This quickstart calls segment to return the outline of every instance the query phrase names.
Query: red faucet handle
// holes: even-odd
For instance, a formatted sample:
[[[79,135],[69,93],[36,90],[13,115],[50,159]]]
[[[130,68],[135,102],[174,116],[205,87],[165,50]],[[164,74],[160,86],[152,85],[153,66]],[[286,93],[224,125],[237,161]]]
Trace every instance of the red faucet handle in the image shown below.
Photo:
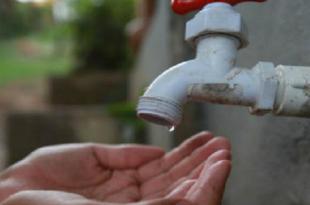
[[[267,0],[171,0],[172,7],[175,13],[176,12],[178,14],[184,14],[197,10],[201,9],[205,6],[211,3],[220,2],[228,3],[229,4],[233,6],[234,5],[244,2],[263,2]]]

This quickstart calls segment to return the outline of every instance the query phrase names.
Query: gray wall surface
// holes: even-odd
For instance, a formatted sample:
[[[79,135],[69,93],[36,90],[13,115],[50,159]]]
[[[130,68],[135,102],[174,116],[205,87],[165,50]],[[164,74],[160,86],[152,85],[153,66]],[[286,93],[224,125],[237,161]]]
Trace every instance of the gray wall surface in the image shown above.
[[[211,105],[206,105],[206,112],[207,118],[205,122],[206,127],[218,135],[225,135],[231,139],[233,147],[233,171],[229,181],[224,201],[224,205],[310,205],[310,120],[298,118],[289,118],[268,116],[262,117],[251,116],[245,108],[241,108]],[[270,0],[266,3],[261,4],[251,3],[245,3],[236,7],[242,14],[249,28],[250,40],[250,46],[240,52],[238,66],[251,68],[259,61],[270,61],[277,64],[294,65],[310,65],[310,0]]]

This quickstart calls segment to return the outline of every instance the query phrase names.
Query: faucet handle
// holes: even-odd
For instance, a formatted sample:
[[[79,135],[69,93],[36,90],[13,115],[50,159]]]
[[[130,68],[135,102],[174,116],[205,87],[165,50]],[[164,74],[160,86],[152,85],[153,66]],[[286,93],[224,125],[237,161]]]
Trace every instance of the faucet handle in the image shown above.
[[[249,1],[250,2],[263,2],[267,0],[171,0],[172,8],[176,14],[186,14],[193,11],[200,9],[201,9],[205,6],[212,3],[220,2],[229,4],[233,6],[240,3]]]

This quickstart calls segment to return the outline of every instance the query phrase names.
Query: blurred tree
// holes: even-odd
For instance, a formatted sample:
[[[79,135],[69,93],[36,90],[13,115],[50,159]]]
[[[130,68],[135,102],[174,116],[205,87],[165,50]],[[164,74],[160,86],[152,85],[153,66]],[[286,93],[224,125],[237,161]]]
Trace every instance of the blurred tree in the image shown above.
[[[3,9],[3,12],[7,13],[11,13],[13,8],[13,0],[2,0],[0,4]]]
[[[13,37],[30,32],[39,28],[41,24],[42,15],[44,11],[35,7],[30,4],[25,4],[19,3],[14,0],[0,0],[0,20],[1,24],[0,29],[0,39]]]
[[[13,24],[14,20],[14,16],[13,11],[14,11],[14,7],[13,3],[15,3],[11,0],[3,0],[1,1],[0,2],[0,20],[2,23],[1,22],[0,33],[0,37],[6,36],[11,31],[8,31],[10,26],[9,25]]]
[[[129,67],[131,61],[127,37],[125,33],[125,28],[128,22],[133,18],[134,8],[134,0],[94,0],[90,1],[80,0],[76,0],[74,3],[76,11],[76,18],[72,23],[75,47],[74,52],[77,63],[77,67],[79,71],[100,70],[108,70],[125,69]]]

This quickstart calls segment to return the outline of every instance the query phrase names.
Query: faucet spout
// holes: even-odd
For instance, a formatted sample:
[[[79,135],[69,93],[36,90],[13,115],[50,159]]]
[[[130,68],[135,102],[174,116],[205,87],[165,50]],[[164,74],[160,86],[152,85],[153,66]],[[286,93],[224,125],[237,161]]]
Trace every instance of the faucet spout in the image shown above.
[[[179,64],[170,68],[160,75],[149,87],[139,101],[138,107],[137,108],[138,116],[143,119],[157,124],[169,127],[177,126],[181,122],[182,116],[182,106],[189,100],[188,91],[191,85],[195,84],[218,83],[225,83],[224,76],[234,67],[238,48],[241,44],[237,38],[228,35],[218,34],[212,34],[196,40],[198,41],[196,58]]]
[[[143,119],[153,123],[169,127],[177,126],[181,121],[182,117],[182,108],[184,103],[186,103],[186,90],[190,80],[188,73],[194,66],[195,62],[193,61],[189,61],[177,65],[172,67],[162,74],[151,84],[142,97],[140,97],[139,103],[137,109],[138,116]]]

